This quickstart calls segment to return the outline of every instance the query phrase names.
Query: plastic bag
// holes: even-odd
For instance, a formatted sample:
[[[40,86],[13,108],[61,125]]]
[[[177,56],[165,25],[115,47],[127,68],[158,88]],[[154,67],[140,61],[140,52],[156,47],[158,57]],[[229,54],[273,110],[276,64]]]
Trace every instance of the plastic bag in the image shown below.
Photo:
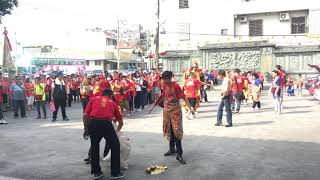
[[[50,110],[51,112],[55,112],[56,111],[55,106],[53,101],[51,101],[50,104]]]
[[[128,167],[128,161],[130,153],[131,147],[130,143],[130,139],[122,133],[120,133],[119,132],[118,137],[120,144],[120,165],[122,169],[126,169],[127,171]]]

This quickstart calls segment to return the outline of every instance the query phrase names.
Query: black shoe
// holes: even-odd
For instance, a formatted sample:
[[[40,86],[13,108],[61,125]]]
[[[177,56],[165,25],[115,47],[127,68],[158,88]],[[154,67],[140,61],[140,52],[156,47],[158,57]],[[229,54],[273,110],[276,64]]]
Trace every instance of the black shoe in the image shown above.
[[[27,118],[27,116],[23,115],[25,116],[21,116],[21,118]]]
[[[84,159],[85,162],[87,162],[91,160],[91,158],[87,157],[89,158]]]
[[[41,119],[41,116],[39,116],[35,119]]]
[[[232,127],[234,125],[231,124],[229,124],[224,127]]]
[[[52,121],[53,122],[57,121],[57,119],[55,118],[53,118]]]
[[[239,114],[241,112],[237,111],[232,112],[235,114]]]
[[[182,164],[186,164],[186,162],[182,157],[181,155],[177,155],[176,160],[177,160]]]
[[[101,172],[99,173],[94,173],[94,179],[99,179],[103,177],[103,173]]]
[[[114,180],[112,179],[120,179],[125,177],[123,173],[120,173],[116,175],[110,175],[112,176],[108,179]]]
[[[176,150],[170,150],[163,155],[165,156],[171,156],[176,155]]]
[[[67,118],[63,118],[63,121],[68,121],[70,120],[66,117]]]
[[[43,116],[43,119],[47,119],[46,115],[44,118]]]
[[[221,126],[223,124],[220,122],[218,122],[214,125],[217,126]]]

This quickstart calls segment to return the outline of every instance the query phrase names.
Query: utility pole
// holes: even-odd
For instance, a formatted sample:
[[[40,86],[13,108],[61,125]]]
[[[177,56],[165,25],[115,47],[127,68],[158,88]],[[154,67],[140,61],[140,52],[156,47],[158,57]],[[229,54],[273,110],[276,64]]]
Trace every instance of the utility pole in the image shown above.
[[[160,26],[160,0],[157,0],[157,25],[156,36],[156,40],[155,44],[156,42],[155,55],[155,62],[154,64],[156,69],[160,68],[159,67],[159,42]]]
[[[117,69],[119,73],[120,71],[120,48],[119,50],[120,46],[120,41],[119,43],[120,39],[120,31],[119,33],[120,29],[120,23],[118,18],[117,21]]]

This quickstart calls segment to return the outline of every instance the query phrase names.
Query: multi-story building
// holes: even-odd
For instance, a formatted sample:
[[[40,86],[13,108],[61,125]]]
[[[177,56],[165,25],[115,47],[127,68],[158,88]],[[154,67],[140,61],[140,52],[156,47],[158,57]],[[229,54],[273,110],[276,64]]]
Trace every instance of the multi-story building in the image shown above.
[[[244,70],[258,70],[269,73],[276,64],[281,64],[289,72],[294,73],[303,73],[307,75],[314,72],[308,68],[308,64],[320,64],[320,56],[319,39],[313,38],[319,36],[314,34],[320,34],[320,4],[315,0],[307,0],[303,1],[295,0],[291,1],[261,0],[232,0],[227,3],[218,3],[215,1],[177,0],[175,1],[166,1],[163,4],[165,10],[162,14],[160,21],[166,33],[160,35],[160,52],[172,52],[165,55],[162,59],[164,67],[175,67],[175,69],[169,69],[181,74],[184,66],[177,67],[171,64],[180,64],[187,65],[184,61],[197,62],[205,69],[221,68],[228,69],[232,69],[237,67]],[[186,50],[193,51],[186,56]],[[167,57],[171,54],[175,55],[172,57]]]

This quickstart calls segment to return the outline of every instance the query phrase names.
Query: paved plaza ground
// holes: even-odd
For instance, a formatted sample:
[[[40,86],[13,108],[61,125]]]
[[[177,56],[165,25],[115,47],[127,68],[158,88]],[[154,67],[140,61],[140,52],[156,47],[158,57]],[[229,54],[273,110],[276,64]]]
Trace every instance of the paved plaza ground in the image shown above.
[[[196,119],[190,120],[184,119],[184,137],[183,141],[184,155],[187,165],[182,165],[177,162],[174,157],[164,157],[163,153],[168,150],[168,142],[162,137],[162,122],[161,109],[157,108],[151,115],[147,114],[149,108],[144,112],[138,113],[131,117],[126,119],[123,131],[130,137],[132,148],[129,164],[129,170],[125,172],[127,180],[320,180],[320,105],[310,97],[285,97],[284,112],[281,116],[274,114],[271,98],[264,93],[262,100],[262,110],[254,113],[249,105],[242,105],[241,114],[233,116],[234,127],[230,128],[220,127],[213,127],[216,120],[216,111],[219,98],[216,91],[208,92],[210,103],[202,104]],[[48,120],[35,120],[36,113],[28,112],[28,118],[14,120],[12,114],[6,113],[6,119],[10,124],[0,126],[0,180],[10,177],[22,179],[83,180],[91,179],[90,172],[90,166],[84,164],[83,160],[87,155],[89,142],[82,139],[83,128],[81,116],[82,112],[80,102],[67,110],[70,121],[52,123]],[[149,176],[144,173],[145,168],[155,164],[162,164],[168,166],[167,172],[158,176]],[[105,177],[110,175],[109,163],[101,162]],[[224,124],[226,124],[224,115]]]

